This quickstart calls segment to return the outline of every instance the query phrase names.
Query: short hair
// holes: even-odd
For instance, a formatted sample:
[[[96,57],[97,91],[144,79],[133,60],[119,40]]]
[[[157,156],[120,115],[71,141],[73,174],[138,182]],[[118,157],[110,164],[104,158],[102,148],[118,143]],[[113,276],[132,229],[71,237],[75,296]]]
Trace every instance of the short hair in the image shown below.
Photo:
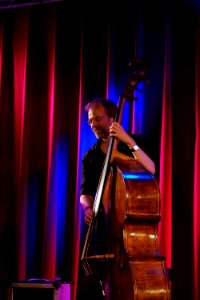
[[[104,98],[95,98],[95,99],[88,103],[85,107],[85,111],[89,111],[89,109],[90,109],[97,106],[102,106],[105,110],[108,117],[112,117],[115,118],[116,116],[117,110],[117,106],[112,100]]]

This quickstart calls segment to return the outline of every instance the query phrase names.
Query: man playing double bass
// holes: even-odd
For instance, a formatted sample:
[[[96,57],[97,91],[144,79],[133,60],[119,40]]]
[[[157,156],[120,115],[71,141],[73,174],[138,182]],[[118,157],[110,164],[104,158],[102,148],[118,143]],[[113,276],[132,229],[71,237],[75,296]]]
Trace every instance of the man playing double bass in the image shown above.
[[[102,98],[100,99],[96,99],[86,105],[85,109],[88,113],[88,123],[97,139],[97,141],[84,155],[82,159],[82,179],[80,191],[80,201],[84,214],[84,219],[86,224],[89,225],[94,215],[93,204],[101,173],[110,137],[114,137],[117,144],[117,149],[113,149],[113,156],[115,156],[115,150],[139,161],[143,168],[155,175],[155,165],[152,159],[144,152],[141,138],[136,135],[130,136],[124,129],[121,124],[115,122],[115,118],[117,110],[117,106],[112,100]],[[103,253],[105,251],[106,231],[106,222],[103,204],[101,202],[100,206],[97,223],[95,227],[95,238],[93,238],[92,247],[94,249],[99,253]],[[97,286],[95,286],[93,279],[90,277],[85,279],[87,280],[80,279],[77,299],[96,299],[104,299],[101,289]]]

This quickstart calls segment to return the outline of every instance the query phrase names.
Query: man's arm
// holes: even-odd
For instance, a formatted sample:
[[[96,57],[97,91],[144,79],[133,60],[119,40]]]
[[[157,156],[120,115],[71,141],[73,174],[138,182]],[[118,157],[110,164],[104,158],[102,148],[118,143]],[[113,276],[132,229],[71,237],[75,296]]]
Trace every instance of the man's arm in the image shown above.
[[[132,149],[136,146],[136,144],[135,140],[129,135],[119,123],[115,122],[110,126],[110,135],[123,142],[127,145],[132,152],[134,157],[141,163],[146,170],[153,174],[155,174],[155,165],[152,159],[139,147],[137,147],[137,150]]]
[[[81,195],[80,198],[80,203],[84,212],[84,216],[85,222],[88,226],[89,225],[91,221],[94,214],[93,209],[93,197],[89,195]]]

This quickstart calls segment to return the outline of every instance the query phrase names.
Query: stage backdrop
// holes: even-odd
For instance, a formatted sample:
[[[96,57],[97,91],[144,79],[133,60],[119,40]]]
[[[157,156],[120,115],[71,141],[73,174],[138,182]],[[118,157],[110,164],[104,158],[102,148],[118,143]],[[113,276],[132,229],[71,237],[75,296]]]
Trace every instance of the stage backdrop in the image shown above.
[[[128,9],[124,6],[118,14],[108,14],[106,6],[89,14],[82,14],[84,8],[66,1],[52,4],[10,9],[0,11],[0,235],[1,239],[0,256],[0,267],[1,295],[6,298],[6,288],[11,282],[35,278],[45,278],[51,280],[57,278],[71,283],[72,299],[75,299],[83,218],[79,202],[79,191],[81,172],[81,158],[84,152],[95,140],[90,128],[87,124],[87,116],[84,107],[87,102],[98,96],[108,97],[117,103],[122,92],[130,71],[128,67],[130,61],[135,57],[144,57],[147,63],[147,76],[138,86],[132,112],[130,107],[125,107],[124,118],[124,127],[131,114],[131,131],[142,135],[149,144],[147,151],[156,164],[161,196],[161,221],[159,225],[159,240],[161,254],[165,256],[167,266],[171,272],[172,299],[199,299],[200,264],[199,259],[200,237],[200,192],[199,183],[200,161],[199,123],[200,113],[200,34],[199,9],[195,2],[179,1],[179,6],[176,10],[173,5],[139,4]]]

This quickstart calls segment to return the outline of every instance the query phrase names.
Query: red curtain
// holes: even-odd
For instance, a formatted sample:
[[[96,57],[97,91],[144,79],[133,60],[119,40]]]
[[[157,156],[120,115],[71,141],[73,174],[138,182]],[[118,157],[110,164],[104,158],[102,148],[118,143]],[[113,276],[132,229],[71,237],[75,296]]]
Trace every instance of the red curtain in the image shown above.
[[[198,299],[200,291],[199,292],[200,264],[199,258],[200,246],[200,232],[199,227],[200,203],[199,198],[200,200],[200,189],[199,185],[200,171],[200,163],[199,159],[200,155],[200,142],[199,138],[200,122],[200,92],[199,87],[200,65],[200,58],[199,54],[200,46],[199,41],[200,33],[199,20],[197,21],[198,26],[196,30],[196,81],[195,86],[196,84],[195,103],[195,127],[196,133],[195,137],[194,160],[193,162],[194,166],[194,187],[193,210],[193,246],[194,252],[193,256],[194,258],[193,262],[194,270],[194,299]]]
[[[104,14],[99,16],[92,14],[85,16],[74,12],[75,7],[62,3],[1,11],[0,16],[0,232],[1,239],[0,262],[0,275],[2,295],[5,295],[7,286],[10,282],[35,278],[45,278],[51,280],[57,278],[71,283],[72,299],[75,299],[83,218],[79,203],[79,192],[81,168],[81,158],[84,152],[95,140],[91,131],[86,122],[87,117],[84,111],[85,104],[95,96],[106,96],[117,102],[128,74],[128,63],[135,55],[145,57],[148,67],[147,80],[141,84],[142,93],[138,92],[138,100],[134,102],[135,114],[135,130],[146,138],[149,144],[147,151],[156,163],[161,195],[161,221],[159,225],[159,240],[161,254],[165,256],[167,266],[171,271],[172,295],[173,299],[199,299],[199,292],[199,186],[199,79],[199,27],[197,7],[182,4],[180,14],[172,5],[169,11],[161,9],[159,14],[151,4],[136,7],[131,14],[121,16]]]

